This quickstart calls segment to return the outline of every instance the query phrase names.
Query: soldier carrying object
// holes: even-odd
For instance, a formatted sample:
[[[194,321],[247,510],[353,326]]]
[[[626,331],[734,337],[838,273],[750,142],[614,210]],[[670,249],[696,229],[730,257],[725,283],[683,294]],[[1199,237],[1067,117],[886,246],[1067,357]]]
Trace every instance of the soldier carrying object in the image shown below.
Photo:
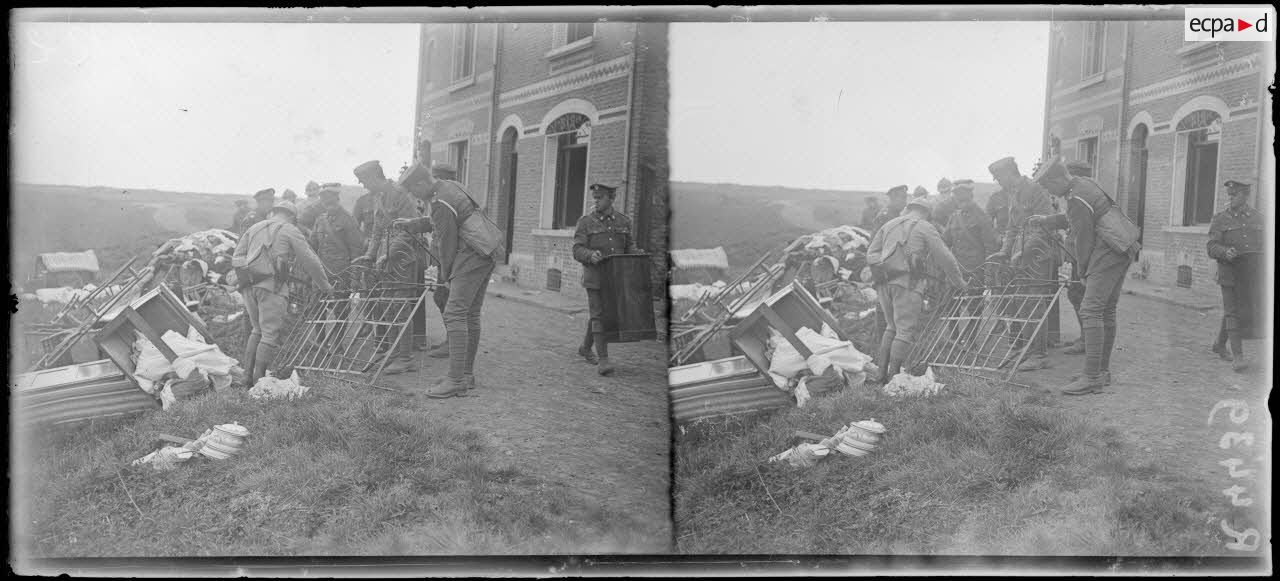
[[[1077,275],[1085,282],[1080,314],[1085,350],[1084,372],[1061,389],[1065,395],[1082,395],[1102,392],[1104,387],[1111,384],[1110,360],[1116,337],[1116,309],[1126,273],[1137,251],[1135,225],[1122,232],[1116,227],[1116,220],[1127,221],[1115,206],[1114,202],[1098,184],[1089,178],[1071,176],[1060,158],[1055,158],[1043,166],[1034,179],[1052,195],[1066,201],[1066,214],[1037,214],[1027,220],[1028,226],[1067,231],[1069,248],[1076,260]]]
[[[288,300],[284,293],[288,282],[293,279],[287,265],[296,262],[302,272],[324,293],[334,290],[325,275],[324,267],[320,259],[307,243],[301,232],[294,224],[297,212],[293,204],[281,201],[273,206],[268,218],[252,225],[238,241],[232,260],[239,290],[242,294],[252,329],[245,347],[245,367],[250,373],[250,387],[263,376],[282,345],[282,334],[288,307]]]
[[[959,287],[965,284],[959,265],[935,228],[928,222],[933,201],[927,198],[918,198],[908,203],[902,216],[892,219],[875,233],[867,250],[867,258],[886,323],[876,360],[880,367],[881,375],[877,380],[885,384],[898,373],[914,343],[922,319],[925,283],[932,278],[927,274],[933,267],[944,273],[947,284]]]
[[[601,284],[604,274],[601,262],[612,255],[639,252],[634,243],[631,220],[613,207],[616,196],[616,187],[596,183],[589,187],[594,200],[594,210],[582,216],[577,222],[572,250],[574,259],[583,264],[582,285],[588,292],[589,320],[587,329],[578,352],[588,363],[596,363],[599,375],[611,375],[614,370],[608,356],[608,343],[604,332],[603,321],[604,298],[601,294]],[[591,348],[594,343],[594,357]]]
[[[1249,369],[1242,345],[1244,338],[1256,336],[1256,332],[1265,314],[1265,305],[1260,299],[1265,292],[1261,283],[1265,263],[1261,260],[1265,241],[1264,222],[1261,213],[1248,204],[1251,184],[1235,180],[1224,182],[1229,200],[1227,208],[1213,216],[1207,244],[1207,254],[1218,262],[1217,281],[1222,291],[1224,314],[1218,337],[1211,349],[1224,359],[1231,359],[1236,373]],[[1228,339],[1230,343],[1230,353],[1226,350]]]

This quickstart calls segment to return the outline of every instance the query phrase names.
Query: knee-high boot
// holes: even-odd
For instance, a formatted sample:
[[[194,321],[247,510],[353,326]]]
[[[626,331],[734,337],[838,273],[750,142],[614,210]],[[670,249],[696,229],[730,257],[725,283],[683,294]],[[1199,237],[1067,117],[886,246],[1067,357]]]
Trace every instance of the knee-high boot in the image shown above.
[[[891,379],[900,372],[902,366],[909,354],[913,346],[912,343],[895,339],[892,344],[890,352],[888,367],[886,374],[886,381]]]
[[[881,342],[877,353],[876,364],[880,366],[880,376],[876,379],[882,383],[886,383],[893,377],[889,373],[891,351],[894,341],[896,333],[886,331],[882,336]]]
[[[594,340],[597,356],[598,354],[598,373],[601,375],[611,375],[614,371],[614,367],[609,359],[608,350],[608,343],[604,333],[594,333]]]
[[[592,353],[594,342],[594,334],[589,320],[588,319],[583,340],[577,353],[585,359],[588,363],[595,364],[598,362],[596,355]]]
[[[474,366],[477,356],[481,333],[480,327],[478,326],[468,328],[468,347],[466,360],[464,370],[464,375],[467,379],[470,387],[475,387],[474,370]]]
[[[279,350],[279,347],[262,343],[260,343],[256,351],[256,357],[251,379],[251,385],[256,383],[259,379],[265,376],[267,370],[272,363]]]
[[[1233,369],[1238,372],[1246,370],[1248,366],[1244,353],[1242,344],[1243,336],[1241,330],[1237,328],[1228,328],[1227,333],[1231,348],[1231,352],[1233,356]]]
[[[243,368],[248,378],[248,387],[252,387],[256,383],[256,379],[253,375],[257,358],[257,353],[260,343],[261,335],[257,334],[250,334],[245,347],[244,354]]]

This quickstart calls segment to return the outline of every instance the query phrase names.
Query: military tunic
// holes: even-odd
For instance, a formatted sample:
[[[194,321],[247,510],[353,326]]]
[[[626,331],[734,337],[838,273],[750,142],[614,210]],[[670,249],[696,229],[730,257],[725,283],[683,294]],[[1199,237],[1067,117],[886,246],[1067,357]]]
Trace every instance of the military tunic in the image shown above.
[[[946,228],[943,232],[943,238],[961,266],[966,270],[973,271],[985,263],[987,257],[998,249],[996,234],[989,217],[976,203],[970,201],[953,212],[946,221]]]
[[[1266,311],[1261,299],[1265,294],[1265,288],[1261,285],[1264,266],[1262,259],[1265,241],[1264,222],[1260,212],[1246,205],[1239,209],[1228,208],[1214,216],[1211,223],[1207,245],[1207,254],[1218,262],[1216,280],[1222,289],[1224,314],[1223,330],[1245,329],[1248,338],[1256,335],[1258,326],[1254,324]],[[1228,258],[1230,249],[1235,249],[1237,255],[1233,258]]]
[[[582,286],[588,289],[599,289],[602,276],[602,267],[598,264],[590,264],[590,257],[593,251],[600,250],[605,257],[615,254],[625,254],[635,249],[632,239],[632,226],[629,218],[611,208],[608,214],[602,214],[593,211],[581,217],[576,226],[572,252],[574,259],[583,264]]]

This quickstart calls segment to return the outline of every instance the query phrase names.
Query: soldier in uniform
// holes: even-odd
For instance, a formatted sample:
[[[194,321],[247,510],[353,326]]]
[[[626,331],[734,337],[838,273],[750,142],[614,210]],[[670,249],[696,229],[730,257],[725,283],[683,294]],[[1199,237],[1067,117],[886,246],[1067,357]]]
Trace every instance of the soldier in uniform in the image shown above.
[[[320,213],[324,212],[324,206],[319,196],[321,188],[320,184],[314,181],[310,181],[306,184],[304,192],[306,197],[298,206],[299,210],[299,217],[298,222],[299,226],[305,233],[314,227],[315,222]]]
[[[944,231],[947,225],[947,222],[955,212],[959,206],[954,197],[955,187],[963,183],[967,183],[972,185],[972,180],[958,180],[952,183],[943,178],[939,183],[939,195],[934,210],[931,215],[931,221],[940,232]]]
[[[600,293],[602,275],[600,263],[611,255],[635,252],[630,218],[612,208],[616,197],[616,188],[596,183],[589,187],[594,200],[594,209],[580,218],[577,222],[572,250],[574,259],[583,264],[582,284],[588,293],[589,320],[585,335],[578,352],[588,363],[596,363],[599,375],[608,375],[614,372],[608,354],[608,346],[603,327],[603,298]],[[596,350],[592,354],[593,343]]]
[[[257,206],[243,218],[237,232],[242,235],[247,232],[249,227],[267,218],[275,204],[274,196],[276,191],[272,188],[268,188],[259,191],[254,194],[254,198]]]
[[[319,201],[313,205],[319,210],[309,237],[309,241],[318,254],[328,273],[337,274],[347,269],[355,258],[362,255],[365,249],[365,243],[355,219],[342,206],[340,202],[341,184],[331,183],[321,188],[317,185]]]
[[[353,172],[359,181],[373,196],[371,215],[372,226],[364,254],[354,260],[353,264],[374,264],[375,269],[383,272],[383,281],[422,284],[412,279],[417,269],[417,249],[410,233],[402,229],[392,227],[392,223],[399,219],[414,219],[420,217],[415,201],[408,192],[386,177],[378,161],[370,161],[356,167]],[[402,373],[411,370],[412,348],[411,341],[401,342],[393,361],[384,368],[383,373],[388,374]],[[412,290],[405,290],[405,296],[413,295]],[[382,347],[389,347],[385,342]]]
[[[1133,251],[1118,252],[1099,237],[1095,228],[1096,215],[1110,207],[1114,200],[1091,178],[1071,176],[1060,158],[1055,158],[1043,166],[1034,179],[1052,195],[1066,201],[1066,214],[1050,213],[1037,214],[1027,219],[1028,229],[1041,227],[1053,230],[1067,229],[1068,245],[1077,261],[1078,275],[1085,284],[1080,313],[1085,349],[1084,372],[1061,390],[1065,395],[1083,395],[1102,392],[1103,387],[1111,384],[1110,359],[1116,337],[1116,308],[1126,274],[1134,258]]]
[[[904,214],[889,221],[874,234],[867,251],[867,261],[872,270],[875,287],[886,322],[876,361],[880,366],[881,377],[876,379],[885,384],[898,372],[914,344],[922,317],[925,285],[931,270],[944,273],[946,283],[959,287],[965,284],[959,265],[937,231],[929,222],[933,201],[927,198],[916,198],[906,205]]]
[[[1006,157],[989,164],[989,172],[1010,196],[1009,221],[1001,249],[986,259],[992,262],[1008,262],[1018,273],[1014,276],[1044,282],[1025,285],[1024,290],[1040,294],[1051,294],[1054,290],[1058,276],[1054,263],[1057,248],[1052,238],[1053,234],[1041,228],[1027,228],[1027,220],[1034,215],[1049,215],[1055,213],[1050,197],[1044,188],[1020,173],[1013,157]],[[1034,328],[1030,325],[1019,325],[1017,343],[1018,348],[1031,340],[1028,356],[1018,368],[1019,372],[1048,368],[1046,330],[1042,330],[1032,338],[1025,335]],[[1037,318],[1042,314],[1037,306],[1033,312],[1021,313],[1022,318]]]
[[[873,230],[877,230],[891,220],[897,217],[901,214],[907,203],[908,189],[907,185],[901,185],[891,188],[886,195],[889,201],[887,206],[877,215]]]
[[[275,205],[267,218],[252,225],[239,240],[233,254],[233,264],[238,268],[236,277],[247,276],[254,271],[259,274],[247,280],[238,280],[252,329],[245,348],[245,367],[250,373],[249,386],[253,385],[263,376],[282,345],[285,320],[288,310],[287,285],[291,280],[280,271],[280,265],[295,261],[303,273],[323,292],[329,293],[333,290],[320,259],[307,243],[301,232],[294,224],[297,212],[293,204],[282,201]],[[265,269],[260,267],[263,261],[268,261],[270,267]]]
[[[1227,208],[1212,218],[1207,246],[1207,254],[1218,262],[1217,281],[1222,290],[1224,315],[1222,325],[1212,350],[1223,358],[1232,360],[1235,372],[1243,372],[1249,368],[1242,347],[1243,339],[1252,335],[1249,330],[1255,331],[1265,313],[1264,303],[1259,300],[1265,288],[1260,284],[1265,266],[1262,260],[1263,246],[1265,242],[1264,221],[1261,213],[1249,205],[1250,184],[1235,180],[1224,182],[1229,200]],[[1230,341],[1230,353],[1225,349]]]
[[[876,223],[876,219],[881,210],[880,200],[871,195],[863,199],[865,206],[861,214],[860,227],[870,232],[874,231]]]
[[[443,311],[450,362],[448,374],[425,393],[428,397],[441,398],[461,396],[478,385],[474,372],[481,334],[481,311],[487,287],[496,266],[495,252],[485,255],[461,236],[461,225],[474,214],[482,212],[460,183],[437,178],[433,175],[428,178],[432,199],[429,218],[396,220],[400,227],[411,232],[433,231],[439,270],[439,280],[448,285],[448,292]]]
[[[227,229],[238,234],[243,232],[241,230],[241,225],[250,211],[246,200],[240,199],[235,201],[236,212],[233,215],[231,226]]]
[[[973,200],[973,186],[971,180],[959,180],[954,186],[952,193],[956,208],[949,217],[943,217],[943,221],[946,225],[942,232],[944,240],[962,268],[967,271],[975,271],[985,263],[986,257],[998,250],[996,234],[990,220],[983,210]]]
[[[1071,260],[1073,277],[1068,281],[1067,292],[1067,299],[1073,307],[1078,323],[1078,328],[1083,329],[1080,317],[1080,307],[1083,299],[1084,285],[1077,274],[1079,269],[1074,260]],[[1092,177],[1092,168],[1087,164],[1080,161],[1072,161],[1065,164],[1070,175],[1076,177]],[[1084,346],[1083,335],[1063,349],[1063,354],[1074,355],[1084,355]],[[1052,323],[1057,322],[1058,318],[1054,312],[1048,322]],[[1050,331],[1054,330],[1052,325]]]

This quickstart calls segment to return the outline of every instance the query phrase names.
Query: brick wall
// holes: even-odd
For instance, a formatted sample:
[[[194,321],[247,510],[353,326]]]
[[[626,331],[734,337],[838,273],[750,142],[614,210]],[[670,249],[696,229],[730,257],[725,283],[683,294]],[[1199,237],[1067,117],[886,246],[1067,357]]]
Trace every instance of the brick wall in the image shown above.
[[[1208,225],[1182,227],[1181,216],[1171,216],[1177,184],[1185,179],[1185,167],[1177,164],[1178,137],[1174,115],[1194,100],[1205,103],[1204,108],[1221,110],[1223,125],[1219,145],[1218,183],[1236,176],[1256,182],[1258,178],[1257,154],[1260,113],[1258,87],[1260,67],[1240,68],[1241,59],[1260,50],[1249,43],[1220,43],[1189,52],[1182,49],[1203,44],[1182,41],[1181,21],[1131,22],[1132,51],[1129,55],[1129,102],[1118,92],[1114,98],[1098,98],[1124,79],[1107,77],[1102,84],[1079,86],[1082,25],[1067,22],[1056,28],[1063,36],[1060,77],[1048,80],[1055,93],[1049,117],[1050,127],[1059,129],[1067,158],[1074,158],[1078,123],[1091,115],[1101,115],[1103,135],[1114,129],[1116,139],[1100,139],[1098,178],[1104,188],[1116,188],[1117,202],[1132,213],[1139,206],[1131,190],[1130,127],[1116,127],[1118,107],[1124,107],[1125,123],[1138,118],[1149,130],[1145,209],[1140,218],[1144,233],[1144,250],[1135,271],[1147,264],[1151,282],[1174,287],[1179,266],[1191,266],[1193,291],[1216,292],[1214,277],[1216,263],[1205,255]],[[1108,25],[1106,69],[1118,68],[1122,54],[1112,54],[1112,45],[1123,51],[1123,22]],[[1225,207],[1225,201],[1219,193],[1216,208]]]

